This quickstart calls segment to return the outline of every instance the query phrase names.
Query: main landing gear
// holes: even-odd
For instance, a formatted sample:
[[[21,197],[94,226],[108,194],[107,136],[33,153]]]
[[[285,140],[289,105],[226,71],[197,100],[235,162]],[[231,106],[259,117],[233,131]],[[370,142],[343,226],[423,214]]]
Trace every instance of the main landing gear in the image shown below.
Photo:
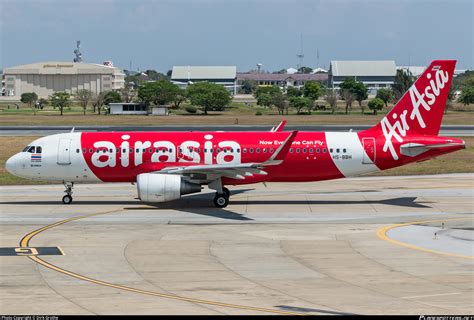
[[[224,208],[229,204],[230,192],[227,188],[223,187],[222,189],[222,193],[216,192],[216,194],[214,198],[214,205],[218,208]]]
[[[71,194],[72,196],[73,190],[72,192],[73,186],[73,182],[64,182],[64,185],[66,189],[64,192],[67,194],[62,198],[62,201],[64,204],[68,204],[72,203],[73,198],[72,198]]]

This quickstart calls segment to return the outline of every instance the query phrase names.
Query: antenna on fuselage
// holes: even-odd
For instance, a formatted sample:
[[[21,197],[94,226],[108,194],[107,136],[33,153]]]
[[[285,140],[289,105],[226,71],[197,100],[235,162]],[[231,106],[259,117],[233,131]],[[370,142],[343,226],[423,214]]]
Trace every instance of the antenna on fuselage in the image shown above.
[[[73,133],[75,129],[75,127],[73,127],[71,131],[71,133]]]

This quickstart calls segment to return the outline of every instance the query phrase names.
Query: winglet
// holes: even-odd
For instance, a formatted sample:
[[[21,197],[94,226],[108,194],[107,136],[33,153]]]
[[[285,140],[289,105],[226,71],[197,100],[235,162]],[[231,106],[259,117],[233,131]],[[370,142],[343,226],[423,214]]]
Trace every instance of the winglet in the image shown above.
[[[265,163],[277,162],[280,163],[283,161],[286,155],[291,147],[292,143],[297,135],[298,131],[293,131],[286,139],[276,151],[270,157]]]
[[[282,120],[276,128],[275,127],[271,129],[271,132],[278,132],[282,131],[286,123],[286,120]]]

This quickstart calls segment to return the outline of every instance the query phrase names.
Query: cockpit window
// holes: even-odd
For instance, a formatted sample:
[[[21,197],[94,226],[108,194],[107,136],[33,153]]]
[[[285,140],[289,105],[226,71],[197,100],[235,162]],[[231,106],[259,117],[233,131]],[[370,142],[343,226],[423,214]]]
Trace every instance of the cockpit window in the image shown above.
[[[29,146],[25,147],[22,151],[22,152],[37,153],[42,153],[42,147],[40,146]]]

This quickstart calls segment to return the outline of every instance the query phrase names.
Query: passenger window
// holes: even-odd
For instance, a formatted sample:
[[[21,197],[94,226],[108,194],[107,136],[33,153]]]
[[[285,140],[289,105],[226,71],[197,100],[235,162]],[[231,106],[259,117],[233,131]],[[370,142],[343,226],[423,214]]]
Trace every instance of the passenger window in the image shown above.
[[[330,153],[333,153],[333,149],[331,147],[329,150]]]
[[[104,149],[102,150],[104,154],[105,153],[107,152],[107,149]]]
[[[316,153],[320,153],[320,149],[318,147],[316,150]]]
[[[136,150],[136,153],[140,152],[139,151],[138,147]]]
[[[305,148],[303,148],[303,153],[306,153],[307,151],[307,149]]]
[[[210,150],[210,153],[213,153],[214,151],[214,149],[212,147]]]
[[[223,152],[226,153],[227,151],[226,147],[225,149],[224,147]]]
[[[346,149],[344,147],[343,152],[344,153],[346,153]]]
[[[145,147],[142,151],[143,151],[144,154],[146,151]]]
[[[274,149],[272,148],[270,148],[269,152],[272,153],[273,153]]]
[[[82,150],[83,153],[86,153],[87,151],[84,147]]]
[[[326,153],[327,151],[327,149],[325,148],[323,148],[323,153]]]
[[[216,151],[218,154],[220,152],[220,148],[217,148]]]
[[[289,152],[290,150],[290,153],[293,153],[293,148],[290,148]]]
[[[254,151],[254,149],[252,148],[250,148],[250,153],[253,153]]]
[[[309,151],[311,153],[315,152],[314,151],[313,148],[310,148]]]
[[[336,153],[340,153],[340,149],[338,147],[336,150]]]
[[[243,153],[247,153],[247,148],[244,148],[243,151]]]
[[[200,153],[201,152],[199,147],[198,149],[197,147],[197,153]]]
[[[91,147],[89,150],[89,153],[93,153],[93,149]]]
[[[299,153],[300,152],[300,148],[296,148],[296,153]]]
[[[76,153],[79,153],[80,151],[80,149],[76,149]]]
[[[133,153],[133,149],[131,148],[129,148],[129,153]]]
[[[109,149],[109,152],[112,153],[115,151],[113,149]]]
[[[260,153],[260,148],[256,148],[256,153]]]
[[[240,153],[240,148],[237,148],[237,153]]]
[[[116,148],[116,153],[120,153],[121,149],[120,148]]]
[[[99,153],[100,150],[98,149],[96,149],[96,153]]]

